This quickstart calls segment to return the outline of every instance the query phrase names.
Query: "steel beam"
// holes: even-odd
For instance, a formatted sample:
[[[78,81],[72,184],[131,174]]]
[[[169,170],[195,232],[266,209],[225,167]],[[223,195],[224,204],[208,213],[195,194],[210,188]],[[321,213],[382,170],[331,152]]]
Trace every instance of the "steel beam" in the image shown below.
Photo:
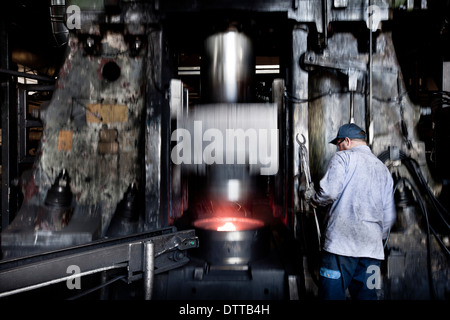
[[[184,253],[184,250],[198,247],[198,241],[194,230],[178,231],[174,228],[166,228],[136,235],[113,239],[95,241],[88,244],[35,255],[7,260],[0,262],[0,298],[22,292],[31,290],[95,273],[113,269],[123,268],[129,283],[141,278],[146,274],[146,297],[151,297],[152,279],[154,275],[186,264],[189,260]],[[77,267],[78,273],[72,273],[73,266]]]

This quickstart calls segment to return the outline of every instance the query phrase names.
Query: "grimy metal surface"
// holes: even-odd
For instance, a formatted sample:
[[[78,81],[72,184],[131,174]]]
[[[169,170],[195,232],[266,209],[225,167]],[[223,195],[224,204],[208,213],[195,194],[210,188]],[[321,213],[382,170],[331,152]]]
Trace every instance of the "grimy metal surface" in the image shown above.
[[[7,296],[72,279],[76,276],[83,276],[113,269],[122,269],[127,278],[129,283],[142,277],[146,270],[145,244],[150,241],[153,245],[153,256],[152,273],[157,274],[181,266],[189,261],[185,254],[181,254],[185,250],[198,247],[198,240],[193,230],[178,231],[172,227],[120,238],[94,241],[86,244],[48,252],[38,255],[2,260],[0,264],[0,297]],[[76,275],[67,272],[69,266],[77,266],[81,272]],[[168,253],[174,256],[167,258]]]
[[[275,216],[280,217],[296,240],[301,242],[309,235],[306,222],[312,215],[300,196],[304,182],[300,168],[299,145],[294,141],[298,133],[306,138],[312,182],[318,184],[335,149],[329,142],[343,123],[354,122],[367,130],[372,151],[377,155],[389,150],[403,150],[418,163],[432,191],[437,195],[442,187],[429,173],[425,156],[425,147],[415,130],[420,117],[420,107],[409,101],[390,30],[382,28],[382,23],[391,19],[397,5],[383,0],[318,1],[314,0],[206,1],[155,0],[146,2],[122,1],[120,10],[111,12],[101,2],[70,1],[81,6],[81,29],[69,31],[66,57],[60,72],[51,103],[41,111],[44,129],[40,153],[32,172],[23,178],[24,203],[10,229],[2,232],[2,247],[31,246],[34,239],[42,245],[75,245],[104,235],[117,205],[130,184],[135,183],[145,194],[145,207],[141,222],[142,229],[149,230],[168,225],[181,216],[190,203],[185,203],[186,193],[196,193],[180,181],[182,176],[170,157],[173,123],[183,121],[168,101],[176,99],[168,89],[176,75],[176,51],[180,41],[181,28],[171,26],[179,17],[208,29],[215,27],[200,24],[213,19],[193,20],[209,15],[222,18],[224,13],[249,20],[261,13],[281,15],[286,26],[280,66],[284,79],[273,87],[276,101],[263,107],[271,112],[265,124],[276,124],[283,134],[280,146],[282,176],[276,176]],[[410,229],[393,231],[391,241],[387,243],[389,272],[383,278],[386,297],[404,297],[407,292],[417,291],[416,297],[427,297],[427,281],[440,280],[436,293],[439,298],[448,295],[450,284],[446,257],[434,241],[431,248],[435,257],[431,276],[409,273],[404,262],[419,257],[425,266],[427,250],[422,244],[427,242],[426,231],[420,227],[421,219],[409,219]],[[73,218],[62,235],[34,229],[33,220],[38,207],[43,204],[48,190],[63,169],[70,174],[75,209]],[[226,101],[218,101],[204,116],[205,121],[222,117],[231,110],[223,110]],[[410,172],[394,156],[387,164],[395,176],[410,177]],[[314,260],[315,247],[306,245],[302,250],[304,260]],[[314,292],[317,288],[306,275],[305,292]],[[231,81],[224,84],[233,86],[240,78],[235,68]],[[265,27],[272,28],[271,19],[255,19]],[[201,35],[192,33],[192,43],[202,43]],[[214,79],[215,89],[223,85],[221,77]],[[177,94],[184,95],[183,84],[179,83]],[[249,63],[244,59],[240,67],[247,69]],[[263,109],[255,103],[251,111]],[[20,228],[26,223],[26,232],[20,233]],[[252,116],[243,109],[245,119]],[[310,271],[305,262],[304,275]],[[122,254],[131,252],[121,247]],[[375,14],[379,21],[373,25]],[[248,48],[246,41],[240,48]],[[212,75],[220,69],[211,69]]]

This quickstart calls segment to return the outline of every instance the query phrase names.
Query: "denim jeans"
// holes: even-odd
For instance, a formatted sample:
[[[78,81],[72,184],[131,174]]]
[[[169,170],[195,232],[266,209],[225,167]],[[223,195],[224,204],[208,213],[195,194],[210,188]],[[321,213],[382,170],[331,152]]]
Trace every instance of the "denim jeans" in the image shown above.
[[[377,282],[381,278],[375,279],[375,276],[381,276],[374,273],[379,272],[381,263],[379,259],[351,257],[338,255],[327,252],[322,252],[320,270],[320,275],[319,298],[325,300],[346,300],[346,290],[348,289],[352,299],[359,300],[377,300],[376,282],[374,286],[374,278]]]

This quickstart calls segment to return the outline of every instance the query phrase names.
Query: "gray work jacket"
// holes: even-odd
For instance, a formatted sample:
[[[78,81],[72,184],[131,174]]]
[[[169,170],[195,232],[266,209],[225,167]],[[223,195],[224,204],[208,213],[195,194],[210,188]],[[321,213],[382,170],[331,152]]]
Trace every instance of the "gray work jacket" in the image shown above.
[[[313,204],[321,206],[332,204],[324,220],[324,228],[323,250],[340,255],[356,257],[366,257],[384,260],[383,240],[388,236],[389,231],[396,219],[396,212],[393,191],[393,179],[386,165],[373,154],[368,146],[356,146],[349,150],[339,151],[331,158],[324,176],[321,180],[319,189],[312,199]]]

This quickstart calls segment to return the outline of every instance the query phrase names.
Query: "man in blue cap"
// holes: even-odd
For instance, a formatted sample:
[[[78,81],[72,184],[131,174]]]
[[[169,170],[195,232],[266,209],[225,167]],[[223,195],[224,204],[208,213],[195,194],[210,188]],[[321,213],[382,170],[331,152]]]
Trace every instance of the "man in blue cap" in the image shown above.
[[[325,174],[320,181],[320,188],[316,193],[313,186],[305,194],[305,199],[313,206],[329,206],[324,221],[323,244],[320,269],[319,299],[346,299],[346,292],[347,288],[352,299],[371,300],[377,300],[376,289],[380,289],[380,265],[384,257],[383,240],[387,239],[390,229],[395,222],[396,216],[395,204],[393,194],[393,179],[387,167],[371,151],[367,144],[365,131],[351,122],[340,127],[336,137],[329,142],[337,146],[338,151],[330,160]]]

